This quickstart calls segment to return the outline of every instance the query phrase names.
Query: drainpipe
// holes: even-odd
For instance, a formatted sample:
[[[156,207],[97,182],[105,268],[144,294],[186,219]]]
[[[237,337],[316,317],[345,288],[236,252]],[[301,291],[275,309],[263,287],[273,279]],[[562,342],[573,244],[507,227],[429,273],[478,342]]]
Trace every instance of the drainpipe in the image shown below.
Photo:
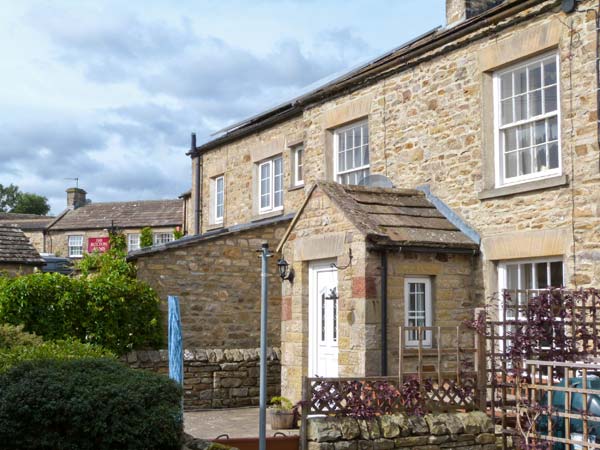
[[[388,376],[387,351],[388,346],[387,343],[387,295],[388,261],[388,254],[387,250],[382,250],[381,253],[381,376]]]
[[[201,179],[200,173],[201,167],[200,160],[201,156],[197,155],[194,161],[195,167],[195,186],[193,194],[194,198],[194,235],[200,235],[200,205],[201,185],[200,187]],[[191,138],[191,147],[190,152],[194,152],[196,148],[196,137],[195,133],[192,133]]]

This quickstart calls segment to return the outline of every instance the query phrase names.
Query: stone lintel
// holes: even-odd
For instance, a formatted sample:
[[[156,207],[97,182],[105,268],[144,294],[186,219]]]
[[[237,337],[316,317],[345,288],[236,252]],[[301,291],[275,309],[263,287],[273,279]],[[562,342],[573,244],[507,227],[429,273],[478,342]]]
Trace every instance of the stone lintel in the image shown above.
[[[478,52],[478,61],[480,69],[483,72],[494,70],[503,66],[514,63],[523,58],[532,56],[538,53],[558,47],[561,33],[561,25],[557,19],[553,21],[512,33],[507,33],[509,37],[487,47]]]
[[[258,162],[272,157],[282,153],[286,146],[284,137],[280,137],[271,140],[271,141],[259,144],[250,150],[251,158],[252,162]]]
[[[347,101],[340,105],[323,113],[322,120],[322,129],[331,129],[368,116],[371,110],[373,94],[371,93],[350,101]]]
[[[564,254],[568,253],[571,242],[570,231],[564,228],[544,230],[506,233],[482,238],[482,246],[484,255],[487,260],[501,260],[565,255]]]
[[[337,257],[345,253],[345,249],[344,245],[346,232],[338,232],[336,233],[329,233],[317,236],[304,238],[300,238],[295,241],[294,254],[295,260],[300,261],[305,261],[329,258]]]

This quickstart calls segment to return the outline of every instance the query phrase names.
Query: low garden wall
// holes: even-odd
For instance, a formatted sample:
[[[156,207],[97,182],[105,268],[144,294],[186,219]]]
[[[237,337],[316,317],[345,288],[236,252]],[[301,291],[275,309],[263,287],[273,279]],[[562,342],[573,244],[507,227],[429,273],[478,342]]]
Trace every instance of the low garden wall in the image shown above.
[[[246,349],[188,349],[184,351],[184,406],[186,410],[210,408],[228,408],[258,405],[259,399],[259,348]],[[149,370],[160,373],[168,374],[168,353],[165,349],[157,351],[135,351],[129,353],[122,358],[130,367]],[[280,349],[269,349],[267,361],[267,399],[280,394]]]
[[[329,417],[309,418],[307,428],[308,450],[387,450],[396,449],[407,450],[411,449],[430,450],[452,449],[473,450],[496,450],[496,440],[493,423],[489,417],[483,412],[428,414],[422,417],[399,414],[382,416],[372,419],[357,419],[349,417]]]

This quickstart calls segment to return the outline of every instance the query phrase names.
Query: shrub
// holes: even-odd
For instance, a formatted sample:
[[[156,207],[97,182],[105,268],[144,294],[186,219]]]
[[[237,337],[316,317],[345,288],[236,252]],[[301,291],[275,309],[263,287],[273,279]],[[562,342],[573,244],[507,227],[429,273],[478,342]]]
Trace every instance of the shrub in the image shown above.
[[[3,449],[59,450],[106,450],[110,449],[149,450],[181,449],[182,423],[180,410],[181,404],[181,389],[175,382],[161,375],[128,368],[118,362],[104,359],[84,359],[67,361],[45,360],[25,362],[0,375],[0,441]]]
[[[23,331],[23,326],[21,325],[16,326],[7,324],[2,324],[0,327],[0,352],[18,346],[26,346],[39,345],[43,343],[43,339],[37,335]]]
[[[124,271],[113,269],[109,270],[102,267],[97,274],[76,278],[54,273],[40,273],[19,277],[3,282],[3,286],[0,290],[0,322],[16,325],[22,324],[25,331],[34,333],[48,340],[58,340],[72,337],[81,341],[103,346],[119,354],[138,348],[161,347],[163,335],[161,331],[160,320],[159,298],[149,286],[125,274],[129,269],[121,264],[129,265],[123,260],[110,263],[122,267]]]
[[[153,236],[152,229],[149,227],[145,227],[141,230],[140,239],[140,247],[142,248],[151,247],[153,244]]]
[[[180,226],[176,226],[173,232],[174,239],[176,240],[181,239],[184,235],[183,231],[182,231]]]
[[[5,371],[25,361],[48,359],[63,360],[74,359],[107,357],[115,359],[116,355],[110,351],[100,346],[82,343],[72,338],[64,340],[43,342],[38,336],[32,335],[28,335],[40,340],[34,342],[33,340],[28,343],[21,335],[18,339],[22,343],[2,348],[0,348],[0,373]]]

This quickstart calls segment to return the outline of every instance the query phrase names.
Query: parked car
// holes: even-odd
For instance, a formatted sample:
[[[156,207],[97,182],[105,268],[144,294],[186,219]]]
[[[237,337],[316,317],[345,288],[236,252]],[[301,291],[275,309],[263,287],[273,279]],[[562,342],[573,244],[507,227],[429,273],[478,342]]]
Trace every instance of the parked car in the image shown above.
[[[597,394],[588,394],[587,399],[588,428],[589,442],[600,443],[600,378],[596,375],[588,375],[587,380],[587,389],[593,391],[597,391]],[[569,419],[557,417],[551,413],[553,436],[561,438],[565,438],[566,427],[565,424],[566,420],[570,420],[570,439],[574,439],[578,440],[583,439],[583,421],[580,419]],[[551,411],[556,412],[565,412],[566,397],[564,392],[553,392],[552,399]],[[576,413],[583,413],[583,394],[574,392],[571,396],[571,401],[570,412]],[[547,420],[545,416],[539,419],[538,428],[541,434],[547,434]],[[583,388],[583,379],[579,377],[569,379],[570,386],[576,388]],[[554,450],[562,450],[567,447],[561,443],[555,443],[552,448]],[[545,394],[540,403],[543,407],[547,406],[548,398]],[[565,386],[565,380],[563,379],[554,386]],[[572,448],[581,448],[581,446],[573,445]]]
[[[69,258],[61,257],[57,256],[53,254],[45,253],[40,254],[44,260],[46,264],[41,268],[42,272],[54,272],[69,275],[73,272],[73,264]]]

